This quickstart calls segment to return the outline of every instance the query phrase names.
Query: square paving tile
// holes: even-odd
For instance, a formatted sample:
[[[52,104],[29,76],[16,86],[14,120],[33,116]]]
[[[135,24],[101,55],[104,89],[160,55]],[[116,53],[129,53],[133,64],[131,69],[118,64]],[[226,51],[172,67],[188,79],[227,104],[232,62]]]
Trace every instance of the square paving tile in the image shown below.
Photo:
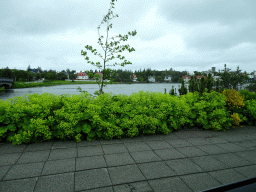
[[[102,168],[106,168],[107,166],[106,162],[103,156],[104,155],[97,155],[99,156],[94,156],[86,157],[76,158],[76,171],[78,171],[90,169]]]
[[[242,166],[252,165],[253,163],[250,162],[244,159],[237,155],[234,154],[236,153],[225,153],[227,154],[222,154],[212,155],[211,157],[215,158],[229,166],[230,168]]]
[[[187,158],[182,158],[184,159],[179,159],[164,161],[177,175],[191,174],[194,173],[203,172],[204,170],[191,161]]]
[[[170,148],[174,148],[169,144],[167,143],[169,142],[163,141],[147,141],[149,142],[145,142],[150,148],[155,149],[159,149]]]
[[[234,170],[242,174],[248,178],[249,179],[255,177],[256,177],[256,165],[252,165],[250,166],[246,166],[237,168],[233,168]]]
[[[216,146],[220,147],[230,152],[235,152],[247,150],[246,148],[236,144],[232,143],[224,143],[220,144],[216,144]]]
[[[13,180],[8,181],[0,182],[0,191],[3,192],[26,191],[30,191],[32,192],[34,190],[36,183],[38,179],[38,177],[34,177],[34,178],[25,179]]]
[[[248,140],[250,141],[245,141],[235,142],[234,144],[241,146],[249,150],[256,150],[256,140]]]
[[[244,135],[240,134],[241,135],[230,135],[226,137],[225,136],[221,137],[228,141],[230,142],[245,141],[247,139]]]
[[[23,153],[19,159],[16,164],[29,163],[36,162],[47,161],[50,153],[50,150],[46,150],[42,151],[28,152]]]
[[[103,151],[102,147],[99,145],[90,145],[92,146],[81,147],[77,148],[78,156],[78,157],[91,156],[102,155],[104,154]]]
[[[129,152],[125,145],[122,143],[120,144],[102,145],[102,148],[105,154],[110,154],[123,153],[127,153]]]
[[[7,154],[8,153],[0,155],[0,166],[4,166],[9,165],[16,164],[17,160],[21,157],[19,156],[22,156],[22,153],[15,153]]]
[[[121,185],[113,186],[114,191],[112,192],[120,192],[118,191],[122,192],[137,191],[153,192],[152,188],[151,187],[148,183],[147,181],[141,181],[143,182],[138,182],[126,184]],[[97,192],[99,191],[95,191],[93,192]],[[103,190],[102,192],[104,192]]]
[[[205,171],[216,171],[214,170],[226,169],[230,167],[228,166],[222,162],[210,156],[203,156],[199,157],[193,157],[188,159],[190,160],[198,166],[202,168]]]
[[[225,138],[212,137],[214,138],[206,138],[206,140],[213,144],[224,143],[229,143],[229,141],[224,139]]]
[[[54,141],[44,141],[46,142],[35,143],[31,143],[27,145],[24,151],[25,152],[41,151],[46,150],[50,150],[52,148],[53,142]]]
[[[256,151],[254,150],[248,150],[246,151],[236,152],[232,154],[239,156],[248,161],[252,163],[256,164]]]
[[[79,149],[75,148],[63,148],[61,149],[57,149],[51,150],[50,155],[48,160],[66,159],[71,158],[77,157],[77,150]]]
[[[207,145],[212,144],[210,141],[210,140],[203,138],[188,138],[190,139],[186,139],[184,140],[196,146],[201,145]]]
[[[177,159],[181,158],[185,158],[186,156],[177,150],[175,149],[163,149],[159,150],[155,150],[154,152],[163,160]]]
[[[170,192],[170,188],[172,191],[179,192],[193,192],[193,191],[183,180],[178,177],[170,177],[168,178],[164,178],[152,180],[148,181],[148,182],[153,189],[154,192]]]
[[[196,147],[210,155],[217,154],[225,153],[229,153],[230,152],[222,148],[215,145],[204,145],[202,146],[198,146]]]
[[[161,158],[152,151],[140,151],[138,152],[131,152],[130,154],[136,163],[142,163],[154,161],[161,161]]]
[[[188,175],[182,176],[180,176],[181,180],[185,182],[193,191],[201,191],[217,187],[220,187],[222,184],[218,181],[209,175],[210,174],[204,173],[197,173],[195,174]]]
[[[134,142],[132,143],[124,143],[126,147],[127,147],[130,152],[142,151],[147,150],[153,150],[144,142]]]
[[[63,173],[72,172],[76,171],[75,164],[76,164],[75,160],[76,162],[75,158],[71,158],[73,159],[68,159],[52,161],[46,161],[44,167],[42,171],[42,175],[59,174]]]
[[[221,183],[223,184],[221,185],[227,185],[232,183],[239,182],[239,181],[247,179],[246,177],[232,169],[226,169],[228,170],[224,170],[209,172],[208,174],[212,176],[215,179]]]
[[[176,148],[179,147],[189,146],[193,146],[193,144],[185,140],[181,139],[177,139],[173,140],[167,140],[166,142],[171,145],[171,146]]]
[[[114,185],[126,183],[131,182],[141,181],[146,180],[146,179],[141,172],[137,166],[138,165],[125,165],[127,166],[123,166],[108,168],[110,177],[113,184]]]
[[[207,153],[201,150],[196,146],[193,146],[189,147],[180,147],[175,149],[187,157],[192,157],[199,156],[208,155]]]
[[[131,164],[135,164],[135,162],[129,153],[120,153],[120,154],[104,155],[108,167],[117,166],[119,166]]]
[[[0,149],[0,155],[5,154],[20,153],[24,152],[24,151],[26,147],[26,145],[24,144],[18,145],[14,145],[7,143],[9,144],[3,144]]]
[[[148,179],[154,179],[163,177],[167,177],[176,175],[174,171],[167,166],[164,162],[161,161],[159,162],[145,163],[141,164],[137,164],[138,167],[141,171],[144,176]]]
[[[103,187],[108,187],[112,185],[109,175],[109,173],[107,169],[106,168],[102,168],[100,169],[96,169],[83,171],[75,172],[75,191],[87,190],[92,189]]]
[[[33,177],[41,176],[41,174],[44,164],[44,162],[41,162],[37,163],[31,163],[25,164],[13,165],[9,171],[8,172],[3,179],[3,181],[17,179]]]

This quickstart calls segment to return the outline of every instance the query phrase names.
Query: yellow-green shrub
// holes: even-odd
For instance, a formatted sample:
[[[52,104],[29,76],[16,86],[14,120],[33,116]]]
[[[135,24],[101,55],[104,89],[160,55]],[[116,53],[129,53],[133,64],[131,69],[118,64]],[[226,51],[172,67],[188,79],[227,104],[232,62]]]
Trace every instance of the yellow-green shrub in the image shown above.
[[[238,124],[242,121],[241,120],[238,114],[238,113],[234,113],[234,114],[230,116],[233,117],[233,124],[236,125],[240,125]]]
[[[227,89],[229,90],[225,90],[221,93],[224,94],[226,97],[226,103],[227,107],[231,109],[234,108],[244,107],[244,103],[243,100],[244,100],[242,95],[233,89]]]
[[[231,115],[232,113],[234,114],[230,116],[233,117],[233,124],[235,125],[239,125],[239,123],[244,121],[246,119],[244,118],[240,119],[239,114],[241,114],[243,110],[245,105],[243,101],[244,101],[242,94],[233,89],[226,89],[221,93],[226,96],[226,105],[225,105],[227,109],[230,113]]]

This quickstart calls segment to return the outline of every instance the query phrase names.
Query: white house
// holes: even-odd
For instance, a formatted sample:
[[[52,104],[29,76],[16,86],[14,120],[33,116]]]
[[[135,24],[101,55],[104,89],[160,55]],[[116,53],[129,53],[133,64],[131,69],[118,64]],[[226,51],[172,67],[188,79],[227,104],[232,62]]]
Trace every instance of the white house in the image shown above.
[[[251,81],[255,80],[255,76],[253,75],[248,75],[249,79],[248,81],[247,79],[247,82],[251,82]]]
[[[151,76],[151,75],[148,77],[148,81],[153,82],[155,82],[155,76]]]
[[[79,71],[81,72],[77,74],[77,79],[75,80],[88,80],[89,79],[87,74],[81,71]]]
[[[165,81],[171,81],[172,77],[170,76],[165,76],[164,82]]]
[[[137,79],[136,75],[133,75],[133,81],[136,82],[137,80]]]

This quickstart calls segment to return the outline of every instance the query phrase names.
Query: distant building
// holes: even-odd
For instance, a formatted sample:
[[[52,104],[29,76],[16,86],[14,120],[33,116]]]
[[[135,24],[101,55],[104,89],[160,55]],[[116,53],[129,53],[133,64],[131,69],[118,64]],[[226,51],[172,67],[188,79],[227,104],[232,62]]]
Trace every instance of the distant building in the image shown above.
[[[151,75],[148,77],[148,81],[153,82],[155,82],[155,76],[151,76]]]
[[[30,69],[31,72],[35,73],[39,73],[39,69],[37,69],[33,68],[35,69]]]
[[[75,80],[88,80],[89,79],[87,74],[81,71],[79,71],[81,72],[77,74],[77,79]]]
[[[35,69],[30,69],[30,72],[37,73],[35,74],[39,73],[39,69],[37,69],[33,68]],[[33,80],[34,82],[35,78],[33,78]]]
[[[137,78],[136,75],[133,75],[133,81],[136,82],[137,82]]]
[[[185,83],[186,82],[190,81],[191,77],[189,76],[182,76],[183,79]]]
[[[164,82],[165,81],[171,81],[172,77],[170,76],[165,76]]]

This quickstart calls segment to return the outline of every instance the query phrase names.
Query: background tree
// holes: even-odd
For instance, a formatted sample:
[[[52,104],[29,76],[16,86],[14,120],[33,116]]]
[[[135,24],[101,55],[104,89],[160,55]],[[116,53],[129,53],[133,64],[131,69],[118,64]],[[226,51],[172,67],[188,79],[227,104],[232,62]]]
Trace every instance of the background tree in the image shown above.
[[[161,76],[156,76],[156,82],[163,82],[163,80]]]
[[[66,71],[68,74],[69,79],[72,79],[70,77],[71,71],[70,73],[70,69],[67,69]]]
[[[116,41],[112,42],[109,44],[107,44],[109,27],[112,28],[112,24],[111,23],[108,27],[108,21],[107,24],[107,31],[106,46],[106,50],[104,50],[103,43],[101,43],[101,38],[103,38],[103,36],[100,37],[98,42],[99,42],[105,52],[105,58],[103,59],[103,58],[99,53],[99,56],[104,60],[103,79],[102,77],[100,90],[94,93],[98,95],[103,93],[102,88],[103,90],[103,83],[104,83],[104,87],[109,83],[104,82],[104,78],[105,73],[109,73],[114,71],[110,69],[105,69],[105,63],[115,58],[112,53],[116,51],[121,52],[125,50],[125,49],[129,50],[129,52],[135,51],[135,49],[134,48],[130,49],[129,46],[129,45],[115,47],[114,49],[109,48],[114,46],[116,46],[121,41]],[[111,8],[114,8],[114,3],[112,3],[116,0],[111,0],[111,7],[109,10],[108,14],[104,17],[102,22],[100,23],[103,24],[103,20],[105,23],[109,17],[110,13],[113,15],[113,19],[115,17],[112,11],[110,12]],[[119,39],[125,41],[129,38],[128,37],[127,35],[123,37],[119,34],[120,35],[115,37],[122,37]],[[106,55],[107,54],[107,50],[108,48],[110,53],[111,52],[112,57],[106,60],[106,57],[111,55]],[[127,64],[132,64],[132,63],[126,60],[122,63],[121,62],[121,66],[123,66]],[[92,54],[95,50],[96,52],[96,49],[92,50],[92,47],[87,45],[85,48],[92,51]],[[136,30],[132,32],[132,35],[129,31],[128,34],[134,36],[137,34]],[[99,85],[99,81],[98,81],[100,77],[99,74],[96,74],[96,80]],[[80,54],[86,56],[88,52],[84,52],[82,49]],[[95,65],[99,68],[101,68],[100,62],[97,62]],[[126,57],[119,58],[122,56],[120,55],[119,55],[116,57],[120,59],[122,60]],[[113,80],[111,77],[110,79],[110,84],[114,83],[113,82]],[[86,62],[91,64],[94,65],[94,63],[90,61]],[[89,58],[90,57],[86,57],[85,60],[89,60]],[[98,31],[100,27],[99,25],[98,29]],[[118,14],[115,16],[118,17]],[[93,53],[96,55],[97,51],[96,53]],[[115,73],[112,75],[116,75]],[[114,40],[113,36],[112,39]],[[118,65],[117,63],[114,64]]]
[[[236,86],[239,84],[243,85],[249,78],[247,75],[244,75],[240,73],[239,67],[238,67],[236,72],[228,72],[231,70],[226,68],[226,64],[224,64],[225,69],[221,71],[225,71],[222,73],[219,72],[220,80],[220,87],[226,89],[232,89],[232,88],[237,90],[238,87]]]
[[[200,73],[198,71],[194,71],[194,75],[196,76],[200,76]]]
[[[46,75],[46,79],[52,81],[56,79],[56,76],[54,72],[48,72]]]
[[[144,81],[143,77],[137,77],[137,79],[140,83],[144,82]]]
[[[64,72],[60,72],[59,74],[58,72],[58,78],[59,80],[63,80],[67,79],[67,75],[64,74]]]
[[[10,73],[12,73],[10,69],[9,70],[8,66],[4,69],[3,74],[4,78],[11,78],[12,74]]]
[[[36,76],[36,80],[41,79],[41,73],[40,72],[35,74]]]
[[[31,68],[30,65],[29,65],[26,71],[29,72]]]
[[[178,76],[174,76],[172,80],[173,83],[178,83],[179,81],[179,77]]]
[[[232,82],[230,83],[233,89],[236,89],[234,90],[238,91],[238,85],[242,85],[241,86],[250,78],[246,75],[241,74],[241,70],[239,70],[239,66],[238,65],[237,70],[234,74],[232,71],[230,81]]]

